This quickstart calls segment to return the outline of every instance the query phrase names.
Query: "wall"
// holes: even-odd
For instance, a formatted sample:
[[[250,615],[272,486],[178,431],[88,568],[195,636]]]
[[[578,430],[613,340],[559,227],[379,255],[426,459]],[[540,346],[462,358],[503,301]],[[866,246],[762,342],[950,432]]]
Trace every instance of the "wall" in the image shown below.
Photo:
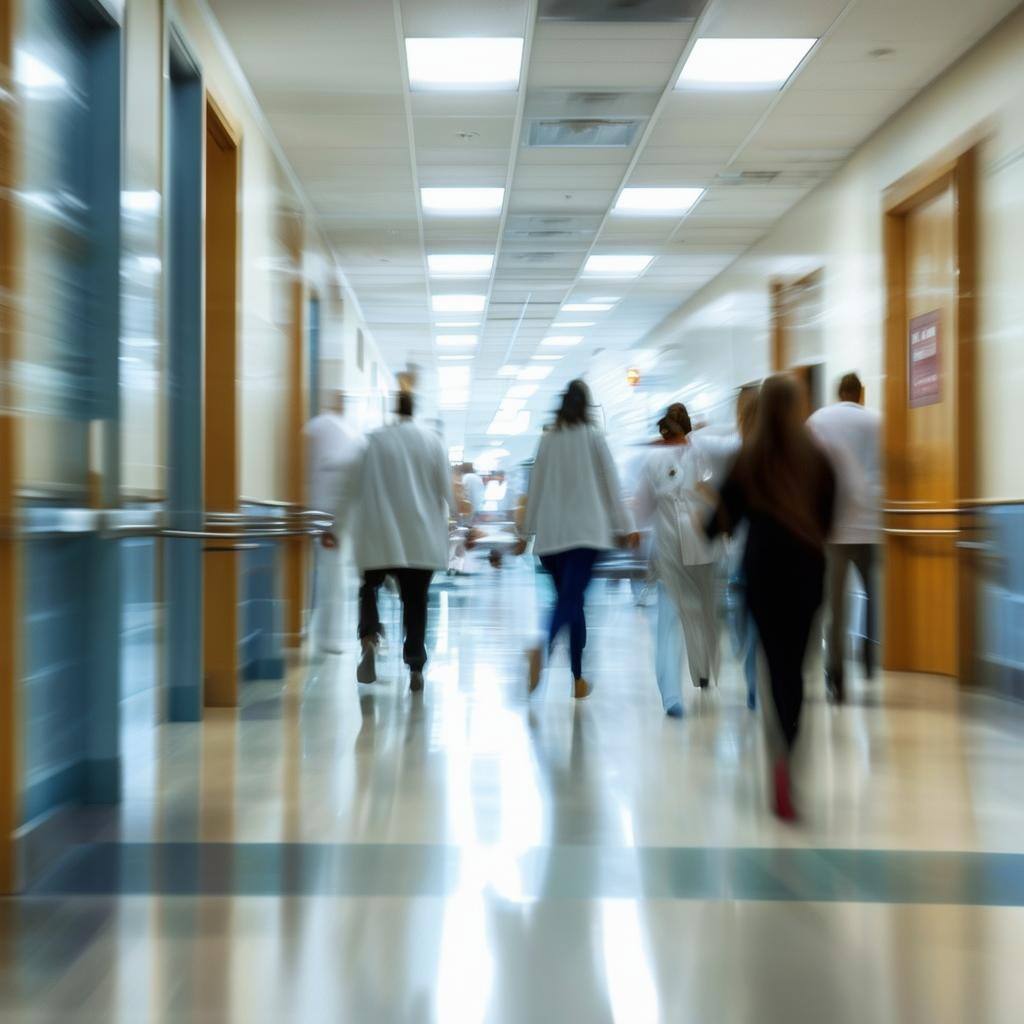
[[[701,381],[716,395],[769,371],[770,316],[769,282],[774,276],[796,278],[823,267],[822,347],[829,386],[845,371],[856,368],[864,375],[869,404],[880,406],[884,347],[884,293],[882,230],[882,194],[897,180],[968,133],[986,125],[980,185],[979,373],[981,385],[980,496],[1024,497],[1024,465],[1016,451],[1016,439],[1024,430],[1024,404],[1019,401],[1024,375],[1021,329],[1024,324],[1024,290],[1020,285],[1020,242],[1024,220],[1024,10],[1016,13],[891,120],[849,160],[842,170],[793,209],[770,233],[657,329],[644,346],[678,348],[687,379]]]

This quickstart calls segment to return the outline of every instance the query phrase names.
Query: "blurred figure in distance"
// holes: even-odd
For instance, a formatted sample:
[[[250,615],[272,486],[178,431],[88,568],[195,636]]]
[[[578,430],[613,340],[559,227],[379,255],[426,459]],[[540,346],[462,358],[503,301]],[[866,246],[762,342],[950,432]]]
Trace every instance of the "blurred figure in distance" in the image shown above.
[[[363,654],[356,673],[359,683],[376,682],[375,654],[381,632],[377,601],[378,590],[388,575],[397,582],[403,608],[404,660],[410,671],[410,691],[422,692],[427,658],[425,643],[429,587],[433,572],[446,569],[448,552],[448,523],[454,504],[447,454],[439,434],[413,423],[414,400],[411,393],[405,391],[398,393],[396,421],[371,433],[357,471],[349,475],[346,481],[356,512],[353,534],[355,558],[362,575],[359,602],[359,636]]]
[[[604,436],[593,423],[593,407],[589,389],[583,380],[573,380],[565,390],[553,427],[542,435],[530,479],[518,553],[525,551],[530,537],[535,538],[534,550],[555,584],[556,600],[550,616],[546,647],[548,656],[563,627],[569,631],[573,694],[578,699],[589,697],[592,687],[583,675],[582,656],[586,641],[585,594],[600,554],[622,543],[635,547],[637,540],[630,515],[623,501],[617,470]],[[529,693],[533,693],[539,685],[546,649],[539,647],[529,651]]]
[[[819,409],[809,419],[808,426],[832,457],[837,479],[837,499],[836,520],[828,548],[828,599],[829,621],[827,632],[826,684],[829,695],[837,704],[845,700],[846,581],[850,565],[856,568],[867,596],[866,625],[862,653],[865,675],[870,679],[874,674],[877,639],[877,609],[874,577],[881,537],[880,506],[882,489],[881,474],[881,415],[864,407],[864,387],[857,373],[846,373],[839,382],[837,403]]]
[[[345,474],[353,470],[361,455],[364,444],[362,436],[344,419],[345,405],[343,391],[332,391],[326,396],[325,411],[312,418],[303,429],[307,463],[307,503],[309,508],[332,515],[333,529],[323,535],[315,551],[313,621],[312,631],[315,648],[322,653],[340,653],[343,646],[343,549],[349,509],[342,501]]]
[[[813,620],[823,596],[826,542],[832,526],[836,479],[830,462],[804,423],[805,400],[797,381],[784,374],[768,378],[762,386],[752,431],[721,489],[718,506],[708,528],[709,536],[732,531],[745,520],[749,526],[743,561],[747,599],[767,662],[771,692],[782,748],[773,765],[774,811],[784,821],[796,818],[790,787],[790,759],[798,734],[804,693],[803,664]]]
[[[637,486],[635,506],[639,520],[653,523],[654,539],[652,558],[658,589],[656,676],[665,712],[671,717],[682,717],[684,712],[680,682],[683,633],[692,682],[703,690],[718,672],[719,644],[714,592],[714,556],[700,525],[709,508],[700,491],[711,473],[702,455],[690,441],[691,421],[684,404],[673,403],[658,424],[663,444],[656,447],[646,462]]]

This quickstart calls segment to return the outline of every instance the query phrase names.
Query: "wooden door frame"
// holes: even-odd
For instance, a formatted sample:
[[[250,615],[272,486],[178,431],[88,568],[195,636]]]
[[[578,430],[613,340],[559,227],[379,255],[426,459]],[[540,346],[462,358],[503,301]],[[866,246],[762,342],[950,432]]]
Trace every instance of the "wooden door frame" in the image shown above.
[[[771,280],[769,286],[770,291],[771,355],[770,365],[772,373],[780,373],[792,368],[789,361],[789,347],[785,324],[785,312],[787,300],[790,293],[819,284],[824,277],[824,267],[819,267],[795,279],[778,277]]]
[[[943,156],[922,166],[889,187],[883,195],[883,228],[886,282],[884,461],[885,502],[892,503],[906,481],[907,398],[908,380],[906,349],[907,299],[906,294],[906,219],[909,212],[951,186],[954,200],[955,309],[955,345],[946,346],[955,365],[953,404],[955,423],[954,480],[956,507],[966,506],[977,496],[976,290],[977,284],[977,196],[978,148],[975,143],[952,156]],[[970,683],[976,636],[975,579],[969,549],[956,548],[956,662],[961,685]],[[906,636],[906,610],[894,572],[886,572],[884,666],[895,670],[907,666],[901,638]],[[921,528],[958,528],[961,520],[954,516],[927,516]]]
[[[239,502],[238,411],[237,389],[238,351],[239,242],[240,224],[238,201],[241,172],[241,135],[209,90],[205,95],[203,184],[204,188],[204,330],[203,379],[204,395],[203,474],[204,507],[207,513],[237,513]],[[232,541],[205,544],[203,560],[203,693],[206,707],[233,707],[238,705],[239,650],[239,550]],[[211,140],[232,160],[226,178],[220,185],[233,201],[217,209],[217,224],[211,229],[209,144]],[[215,238],[220,263],[229,263],[232,269],[213,278],[210,238]],[[215,310],[208,301],[212,280],[229,297]]]

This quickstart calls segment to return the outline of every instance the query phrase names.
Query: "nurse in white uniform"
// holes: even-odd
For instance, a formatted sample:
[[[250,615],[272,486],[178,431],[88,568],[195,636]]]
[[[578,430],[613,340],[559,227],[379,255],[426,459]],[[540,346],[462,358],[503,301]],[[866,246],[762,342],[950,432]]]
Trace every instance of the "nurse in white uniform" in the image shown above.
[[[639,519],[653,523],[654,545],[652,561],[658,584],[656,676],[665,712],[672,717],[683,717],[681,685],[683,635],[693,685],[706,689],[719,670],[718,626],[714,598],[714,556],[700,525],[709,508],[700,493],[711,473],[702,452],[688,440],[691,426],[685,406],[678,402],[669,408],[659,425],[664,443],[651,454],[640,477],[634,504]]]
[[[345,476],[357,464],[364,447],[364,438],[344,419],[344,396],[340,391],[329,393],[325,411],[309,421],[303,430],[307,455],[307,503],[312,509],[331,514],[335,528],[316,546],[315,589],[312,631],[315,648],[323,653],[340,653],[343,645],[344,577],[344,539],[349,511],[342,507],[342,490]]]

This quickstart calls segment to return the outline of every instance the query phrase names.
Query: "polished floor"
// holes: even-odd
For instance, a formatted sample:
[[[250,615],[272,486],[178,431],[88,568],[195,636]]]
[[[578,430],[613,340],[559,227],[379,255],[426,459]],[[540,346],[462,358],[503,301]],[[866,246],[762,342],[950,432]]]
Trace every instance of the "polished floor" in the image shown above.
[[[537,631],[547,583],[523,563],[436,583],[432,600],[431,659],[424,696],[410,696],[394,642],[382,659],[380,684],[359,688],[354,681],[355,650],[292,670],[286,683],[247,683],[240,712],[209,712],[203,725],[151,726],[145,695],[125,706],[126,801],[21,899],[0,901],[0,1022],[538,1022],[1017,1022],[1024,1018],[1024,749],[1020,708],[990,698],[962,698],[948,680],[895,676],[854,684],[851,704],[838,710],[824,703],[815,670],[799,764],[802,822],[787,828],[767,813],[761,717],[746,710],[738,668],[728,659],[720,687],[705,695],[688,688],[685,720],[664,717],[653,680],[649,613],[634,606],[628,587],[602,581],[593,588],[587,658],[595,696],[575,705],[563,652],[534,700],[524,697],[522,649]],[[386,623],[397,637],[396,608],[388,604]]]

